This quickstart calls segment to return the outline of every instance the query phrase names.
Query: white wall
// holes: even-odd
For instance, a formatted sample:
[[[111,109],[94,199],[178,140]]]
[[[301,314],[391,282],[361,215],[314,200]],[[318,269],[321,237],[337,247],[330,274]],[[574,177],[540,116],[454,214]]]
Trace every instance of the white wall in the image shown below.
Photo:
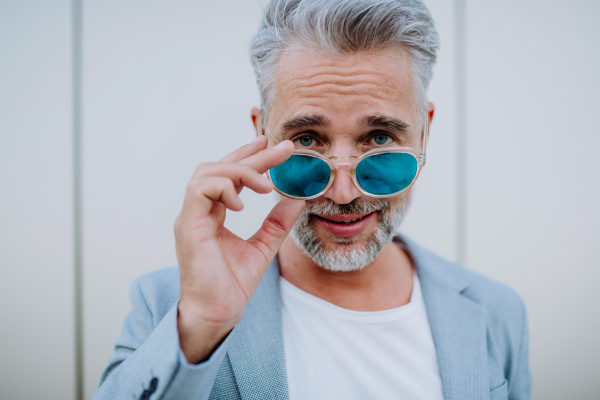
[[[69,0],[0,1],[0,398],[4,400],[55,399],[70,399],[74,397],[73,297],[72,200],[71,85],[71,12]]]
[[[531,364],[534,375],[534,398],[539,399],[599,399],[600,393],[595,381],[600,349],[597,339],[600,334],[600,294],[597,284],[600,278],[600,213],[598,209],[600,159],[597,154],[600,138],[596,117],[600,103],[600,57],[598,51],[600,3],[589,1],[511,1],[497,2],[470,1],[467,8],[468,138],[468,265],[515,288],[523,297],[528,307],[531,336]]]
[[[600,238],[594,176],[600,165],[592,153],[600,142],[592,121],[599,102],[598,57],[594,55],[599,28],[592,23],[600,8],[592,1],[559,2],[530,0],[499,2],[466,1],[467,110],[467,149],[456,148],[457,58],[455,0],[427,0],[441,34],[441,50],[428,97],[437,105],[428,148],[428,163],[420,177],[410,213],[402,231],[446,258],[455,260],[460,243],[456,201],[459,182],[467,181],[467,266],[513,286],[525,299],[530,317],[535,399],[600,398],[592,375],[600,347],[593,342],[599,331],[598,294],[594,291],[600,255],[594,243]],[[172,228],[187,182],[198,162],[217,160],[254,137],[248,112],[259,102],[248,55],[248,43],[258,24],[261,9],[257,1],[84,1],[83,30],[83,206],[85,399],[92,396],[129,308],[128,286],[140,274],[176,264]],[[0,278],[0,339],[0,399],[48,398],[73,399],[72,188],[70,2],[0,1]],[[228,227],[245,238],[251,235],[273,205],[274,197],[243,192],[246,210],[228,215]],[[467,150],[467,176],[456,178],[456,155]],[[44,339],[39,340],[39,323],[43,323]]]

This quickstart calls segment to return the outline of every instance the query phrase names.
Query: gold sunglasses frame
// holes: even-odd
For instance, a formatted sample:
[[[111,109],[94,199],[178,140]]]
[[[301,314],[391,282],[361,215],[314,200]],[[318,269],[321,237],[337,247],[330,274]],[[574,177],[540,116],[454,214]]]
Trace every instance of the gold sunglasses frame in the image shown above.
[[[290,195],[279,190],[273,181],[269,169],[266,174],[273,184],[276,191],[283,196],[294,199],[303,200],[310,200],[321,196],[330,188],[335,178],[338,165],[350,165],[350,174],[354,183],[361,193],[367,196],[375,198],[386,198],[398,195],[406,191],[414,184],[426,162],[426,147],[428,135],[428,115],[424,116],[424,128],[421,137],[423,141],[422,151],[419,155],[412,147],[393,147],[374,149],[365,153],[360,156],[332,157],[327,157],[313,150],[309,150],[297,149],[293,151],[292,155],[296,154],[318,158],[324,161],[329,165],[330,171],[330,175],[329,180],[325,188],[315,195],[307,197],[299,197]],[[411,182],[403,189],[397,192],[385,195],[378,195],[372,194],[363,189],[356,178],[356,167],[362,160],[370,156],[383,153],[399,153],[408,154],[414,157],[417,162],[417,171]],[[257,135],[262,134],[262,115],[258,117],[257,131]],[[344,160],[346,162],[338,162]]]

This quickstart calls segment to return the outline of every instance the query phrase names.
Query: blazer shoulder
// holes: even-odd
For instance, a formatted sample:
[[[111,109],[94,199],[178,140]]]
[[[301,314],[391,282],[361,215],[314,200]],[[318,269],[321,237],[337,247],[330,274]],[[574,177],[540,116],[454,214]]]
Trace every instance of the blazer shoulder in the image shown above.
[[[447,279],[451,274],[464,283],[464,287],[460,292],[460,294],[485,308],[492,331],[502,345],[512,342],[520,342],[527,331],[527,321],[525,305],[519,294],[513,289],[505,284],[496,281],[456,263],[450,262],[430,253],[432,257],[436,258],[440,266],[445,270]]]
[[[432,252],[417,245],[413,242],[405,238],[402,238],[407,242],[421,272],[425,273],[440,284],[449,286],[460,291],[460,293],[475,302],[489,309],[501,311],[504,310],[511,312],[524,310],[524,304],[520,296],[510,287],[456,263],[444,259]]]
[[[511,325],[516,325],[520,331],[525,320],[525,306],[524,302],[518,293],[510,287],[459,265],[457,265],[469,279],[470,283],[468,287],[462,292],[463,295],[484,306],[490,315],[492,323],[498,323],[502,322]]]
[[[144,302],[150,311],[155,326],[159,323],[167,312],[176,304],[179,299],[180,289],[180,276],[179,267],[173,267],[150,272],[139,277],[132,283],[130,295],[133,303],[140,300]]]
[[[520,296],[510,287],[466,268],[461,265],[444,259],[430,251],[423,248],[406,238],[404,238],[416,261],[420,271],[439,284],[457,290],[461,295],[482,306],[487,310],[492,325],[499,324],[520,331],[526,321],[524,303]]]

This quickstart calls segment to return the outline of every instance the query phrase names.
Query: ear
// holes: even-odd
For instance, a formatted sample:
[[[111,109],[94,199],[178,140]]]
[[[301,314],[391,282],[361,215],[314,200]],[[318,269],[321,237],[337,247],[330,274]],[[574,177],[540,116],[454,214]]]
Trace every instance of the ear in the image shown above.
[[[259,136],[264,135],[264,125],[263,127],[261,123],[261,130],[259,133],[259,119],[262,118],[262,114],[260,110],[258,108],[254,107],[253,107],[251,111],[251,116],[252,122],[255,128],[258,137]]]
[[[435,107],[433,103],[431,102],[429,102],[427,108],[427,115],[429,128],[428,135],[429,137],[431,134],[431,128],[430,130],[431,125],[434,115],[435,111]]]
[[[431,122],[432,122],[435,111],[435,107],[433,103],[429,102],[426,109],[427,127],[427,134],[426,138],[425,135],[421,136],[420,144],[421,146],[421,151],[424,152],[427,146],[427,143],[431,134]]]

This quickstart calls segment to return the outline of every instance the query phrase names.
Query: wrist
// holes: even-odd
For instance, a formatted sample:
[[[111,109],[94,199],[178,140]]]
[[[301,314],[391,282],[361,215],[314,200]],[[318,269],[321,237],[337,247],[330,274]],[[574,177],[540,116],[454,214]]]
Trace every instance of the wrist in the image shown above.
[[[180,346],[183,353],[190,364],[196,364],[208,359],[223,341],[234,327],[235,322],[228,320],[222,320],[218,318],[207,318],[204,313],[195,312],[180,302],[178,307],[177,324]]]

